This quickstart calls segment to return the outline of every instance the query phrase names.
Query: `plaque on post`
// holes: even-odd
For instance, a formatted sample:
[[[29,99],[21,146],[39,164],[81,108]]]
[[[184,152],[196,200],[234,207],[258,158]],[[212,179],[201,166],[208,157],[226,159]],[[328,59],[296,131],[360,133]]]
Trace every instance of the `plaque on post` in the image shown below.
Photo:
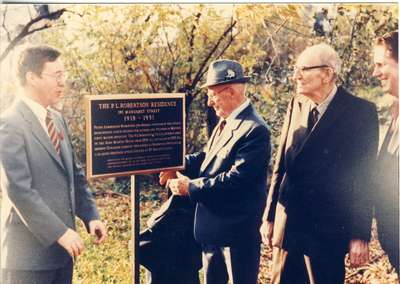
[[[180,93],[172,94],[138,94],[116,95],[97,95],[85,97],[86,111],[86,137],[87,177],[91,179],[101,177],[128,176],[132,175],[158,172],[168,169],[180,170],[184,168],[185,142],[185,95]]]

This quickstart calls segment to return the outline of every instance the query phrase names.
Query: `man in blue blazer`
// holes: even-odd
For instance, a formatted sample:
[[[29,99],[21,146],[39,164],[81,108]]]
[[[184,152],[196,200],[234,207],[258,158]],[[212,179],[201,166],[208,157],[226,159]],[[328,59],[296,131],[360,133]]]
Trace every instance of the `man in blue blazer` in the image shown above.
[[[213,107],[220,120],[213,132],[204,151],[186,156],[186,167],[183,173],[169,171],[160,173],[160,183],[167,183],[173,194],[187,196],[196,204],[194,227],[195,238],[202,246],[203,265],[206,284],[214,284],[227,283],[228,279],[234,284],[253,284],[257,283],[260,254],[260,236],[258,229],[260,225],[266,198],[266,179],[271,150],[269,130],[265,122],[258,114],[245,96],[247,77],[243,76],[242,66],[238,62],[229,60],[218,60],[211,63],[207,76],[208,98],[208,106]]]
[[[60,58],[60,52],[48,46],[38,46],[25,49],[19,59],[17,70],[23,92],[0,118],[0,183],[2,192],[1,215],[1,259],[2,277],[1,284],[28,284],[32,283],[49,284],[72,283],[73,259],[80,255],[84,249],[83,241],[75,230],[75,214],[83,221],[89,233],[97,237],[94,243],[100,243],[106,238],[106,230],[99,217],[96,207],[88,188],[85,177],[81,169],[76,163],[66,123],[59,112],[50,107],[58,103],[63,93],[65,80],[64,75],[64,67]]]

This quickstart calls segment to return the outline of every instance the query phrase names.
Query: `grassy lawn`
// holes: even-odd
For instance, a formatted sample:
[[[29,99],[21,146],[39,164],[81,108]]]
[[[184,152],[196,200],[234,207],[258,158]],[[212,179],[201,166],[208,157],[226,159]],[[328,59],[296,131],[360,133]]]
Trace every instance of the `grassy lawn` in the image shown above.
[[[79,257],[75,264],[74,277],[73,284],[96,284],[105,283],[128,284],[132,283],[131,264],[131,247],[130,242],[131,236],[130,199],[119,196],[110,196],[96,197],[96,202],[102,218],[107,227],[108,233],[108,239],[101,245],[97,246],[92,244],[90,235],[87,234],[81,223],[78,220],[78,232],[84,239],[86,249],[83,254]]]
[[[131,268],[131,246],[130,241],[131,237],[130,216],[130,199],[119,196],[104,196],[96,198],[96,201],[102,217],[106,223],[108,230],[108,239],[102,246],[96,246],[91,243],[90,237],[84,230],[79,221],[79,232],[85,241],[86,249],[76,262],[74,274],[74,284],[97,284],[106,283],[131,284],[132,279]],[[385,284],[398,283],[398,277],[389,264],[387,257],[381,249],[379,243],[376,238],[376,232],[374,228],[373,232],[372,245],[370,251],[370,262],[365,266],[355,269],[346,266],[346,284]],[[263,246],[260,268],[259,279],[259,284],[268,284],[271,270],[271,250]],[[143,200],[140,205],[142,228],[146,227],[144,221],[150,216],[152,211],[159,207],[160,204],[159,200]],[[141,279],[140,284],[145,283],[144,278],[144,269],[141,267]]]
[[[108,228],[108,239],[101,246],[96,246],[92,244],[90,236],[88,235],[80,222],[78,222],[78,230],[81,236],[84,238],[86,249],[82,255],[78,258],[75,264],[74,279],[73,284],[132,284],[131,263],[131,245],[130,241],[131,237],[130,199],[125,197],[108,195],[96,198],[96,202],[100,211],[101,216]],[[376,238],[376,231],[374,226],[372,237],[372,241],[370,249],[370,262],[366,265],[356,269],[346,266],[346,284],[392,284],[399,283],[398,277],[389,263],[387,257],[382,250]],[[271,250],[263,246],[262,248],[259,278],[259,284],[268,284],[270,280],[271,262]],[[142,226],[145,226],[143,221],[148,218],[152,211],[159,207],[160,201],[146,201],[141,203],[141,216]],[[140,283],[145,283],[144,278],[144,270],[142,267],[141,272],[141,279]]]

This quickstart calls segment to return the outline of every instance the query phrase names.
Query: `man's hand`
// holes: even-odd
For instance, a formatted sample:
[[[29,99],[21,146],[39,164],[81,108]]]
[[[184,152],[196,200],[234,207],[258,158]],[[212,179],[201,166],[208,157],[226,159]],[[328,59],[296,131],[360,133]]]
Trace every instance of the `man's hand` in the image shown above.
[[[180,173],[181,172],[176,172],[177,179],[170,179],[168,185],[171,191],[174,195],[179,195],[184,196],[188,195],[189,181],[190,179],[186,176]]]
[[[57,241],[69,254],[72,258],[74,258],[80,255],[84,250],[84,244],[82,240],[78,234],[74,231],[73,230],[68,228],[67,230]]]
[[[260,229],[260,232],[262,237],[262,241],[268,246],[272,247],[272,241],[274,224],[273,222],[265,221],[264,221]]]
[[[105,240],[107,236],[107,232],[105,227],[103,223],[99,220],[93,220],[89,222],[89,226],[90,234],[91,235],[96,237],[93,242],[96,244],[100,244]]]
[[[368,242],[358,239],[353,239],[350,241],[349,250],[349,255],[350,263],[351,267],[357,267],[368,262],[369,260],[369,251]]]
[[[172,179],[173,179],[177,178],[176,173],[174,170],[167,170],[169,171],[164,171],[160,172],[159,179],[160,186],[161,185],[166,185],[168,186],[167,182]]]

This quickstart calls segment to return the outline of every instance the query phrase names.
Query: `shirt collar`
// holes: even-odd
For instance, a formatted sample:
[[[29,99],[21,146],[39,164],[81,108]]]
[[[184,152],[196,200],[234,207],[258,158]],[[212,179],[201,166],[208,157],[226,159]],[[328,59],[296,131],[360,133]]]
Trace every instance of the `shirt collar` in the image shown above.
[[[245,98],[247,99],[239,106],[225,119],[227,123],[227,124],[232,121],[248,106],[249,106],[250,102],[249,99]]]
[[[25,95],[21,95],[21,99],[32,111],[35,115],[41,121],[45,121],[47,114],[47,109],[45,108],[37,102]]]
[[[335,84],[333,88],[325,100],[316,106],[317,110],[318,110],[319,116],[322,116],[325,112],[327,109],[329,105],[333,99],[337,91],[337,87]]]

